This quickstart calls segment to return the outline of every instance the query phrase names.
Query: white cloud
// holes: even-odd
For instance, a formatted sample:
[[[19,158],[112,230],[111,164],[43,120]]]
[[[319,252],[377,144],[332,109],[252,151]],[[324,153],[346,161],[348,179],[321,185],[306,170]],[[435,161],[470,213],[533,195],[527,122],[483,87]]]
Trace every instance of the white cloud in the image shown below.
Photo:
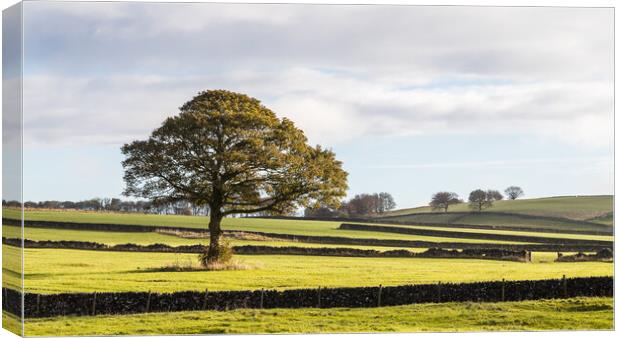
[[[439,7],[177,4],[39,3],[29,3],[26,18],[26,79],[24,83],[26,142],[63,143],[119,143],[145,136],[199,90],[221,88],[243,92],[258,98],[282,116],[290,117],[316,142],[330,144],[349,141],[358,137],[454,133],[525,134],[587,147],[610,147],[613,138],[612,11],[607,9],[561,8]]]
[[[313,142],[330,144],[349,141],[357,137],[392,135],[446,134],[451,133],[530,134],[587,146],[609,146],[614,138],[610,122],[613,117],[612,89],[598,82],[481,85],[438,88],[424,86],[411,89],[402,89],[392,83],[355,79],[304,69],[292,69],[279,74],[239,73],[228,76],[173,78],[157,76],[122,76],[99,78],[60,78],[40,76],[25,78],[24,93],[30,99],[25,102],[25,114],[26,140],[43,142],[118,143],[145,136],[166,117],[178,113],[177,107],[203,89],[227,88],[247,93],[260,99],[281,116],[289,117],[305,131]]]

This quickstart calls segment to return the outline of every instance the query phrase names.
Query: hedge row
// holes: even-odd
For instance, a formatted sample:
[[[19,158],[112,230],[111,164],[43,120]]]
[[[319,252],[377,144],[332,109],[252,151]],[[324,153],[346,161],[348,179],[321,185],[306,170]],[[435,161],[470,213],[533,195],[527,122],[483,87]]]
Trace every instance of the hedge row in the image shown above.
[[[408,227],[386,226],[359,224],[344,223],[340,225],[339,229],[346,230],[366,231],[395,233],[426,236],[430,236],[452,238],[478,239],[487,240],[526,242],[550,244],[569,245],[584,245],[607,246],[612,246],[614,241],[576,239],[566,238],[546,237],[489,233],[483,233],[465,232],[438,230],[409,228]]]
[[[502,281],[454,284],[450,283],[380,287],[329,288],[285,290],[227,291],[210,292],[188,291],[161,294],[145,292],[97,293],[71,293],[44,295],[27,293],[24,297],[24,317],[48,317],[70,315],[124,314],[151,312],[192,311],[201,310],[229,310],[243,308],[330,308],[339,307],[352,308],[401,305],[421,303],[460,302],[489,302],[546,299],[585,296],[609,297],[613,295],[613,277],[591,277],[582,278],[522,281]],[[5,294],[12,294],[7,300],[6,310],[19,315],[19,292],[6,289]]]
[[[249,245],[233,247],[233,251],[238,254],[259,255],[291,255],[324,256],[367,257],[415,257],[438,258],[459,258],[492,259],[518,261],[531,261],[529,251],[515,251],[499,249],[478,249],[446,250],[438,248],[433,248],[421,253],[416,253],[406,250],[394,250],[384,251],[349,248],[313,248],[289,246],[285,247],[280,247]],[[130,243],[111,246],[99,243],[80,241],[36,241],[25,239],[23,243],[25,248],[46,248],[92,250],[113,251],[146,252],[200,253],[205,251],[206,247],[202,245],[193,245],[171,246],[164,244],[141,245]],[[5,244],[20,247],[23,242],[18,238],[3,238],[1,243]]]
[[[613,250],[606,248],[601,250],[594,254],[585,254],[581,252],[573,255],[564,255],[558,252],[558,258],[554,261],[559,262],[575,262],[596,261],[613,262]]]
[[[388,257],[431,258],[457,258],[490,259],[528,262],[531,261],[531,253],[524,251],[514,251],[498,249],[474,249],[452,250],[446,250],[438,248],[431,248],[424,252],[417,253],[406,250],[392,250],[386,251],[370,250],[350,248],[318,248],[296,247],[281,247],[259,246],[248,245],[244,246],[238,246],[233,248],[235,253],[244,254],[279,254],[302,255],[335,256],[364,257]]]
[[[142,245],[130,243],[124,244],[119,244],[111,246],[101,243],[82,241],[49,241],[51,240],[37,241],[24,239],[23,243],[25,248],[43,248],[66,249],[92,250],[113,251],[125,251],[148,252],[162,252],[185,253],[199,253],[204,251],[205,247],[201,245],[184,245],[175,247],[160,243],[147,245]],[[2,237],[2,243],[8,245],[20,247],[22,242],[22,240],[18,238],[8,238]]]
[[[85,230],[105,231],[128,232],[151,232],[158,229],[175,230],[183,231],[188,229],[186,228],[159,226],[148,226],[124,224],[85,223],[69,222],[41,221],[24,220],[24,226],[27,227],[53,228],[62,229]],[[2,218],[3,225],[21,226],[21,220],[18,219]]]
[[[613,248],[613,243],[604,246],[588,244],[588,245],[581,244],[577,245],[571,244],[516,244],[482,243],[450,242],[438,242],[411,240],[361,238],[326,236],[312,236],[283,234],[249,231],[223,231],[226,233],[235,233],[233,232],[253,234],[280,239],[285,239],[302,242],[324,244],[341,244],[350,245],[373,246],[398,247],[423,248],[429,248],[433,247],[447,249],[501,249],[515,251],[562,252],[573,252],[577,251],[590,252],[597,251],[604,247]]]

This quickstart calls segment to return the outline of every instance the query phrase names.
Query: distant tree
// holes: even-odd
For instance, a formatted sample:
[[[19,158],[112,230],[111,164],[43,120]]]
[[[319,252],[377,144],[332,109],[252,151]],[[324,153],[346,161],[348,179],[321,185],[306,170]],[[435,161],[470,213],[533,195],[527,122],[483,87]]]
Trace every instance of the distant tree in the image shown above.
[[[346,209],[347,213],[351,216],[359,216],[368,215],[374,213],[378,208],[378,196],[374,196],[371,194],[364,193],[356,195],[352,198],[346,203]]]
[[[503,199],[503,197],[498,191],[494,190],[489,190],[485,191],[480,189],[478,189],[471,192],[469,196],[469,204],[470,208],[480,212],[485,208],[491,207],[495,201]]]
[[[469,207],[479,212],[484,208],[488,207],[487,195],[485,191],[480,189],[479,189],[472,191],[469,196]]]
[[[337,207],[347,188],[347,174],[333,152],[318,146],[309,145],[303,131],[297,128],[292,121],[286,118],[280,118],[257,100],[246,95],[223,90],[212,90],[202,92],[181,107],[179,115],[167,118],[160,127],[153,131],[148,139],[134,141],[122,147],[125,187],[124,194],[165,202],[184,200],[196,205],[208,205],[210,212],[209,227],[210,241],[207,253],[200,258],[204,265],[220,261],[220,253],[227,248],[219,243],[222,236],[221,222],[224,217],[239,214],[287,214],[299,208],[323,203]]]
[[[394,209],[396,206],[396,204],[393,197],[390,193],[384,192],[382,192],[378,194],[379,201],[378,206],[378,213],[381,214],[385,213],[387,211]]]
[[[487,190],[487,199],[490,200],[492,201],[490,202],[498,201],[503,199],[503,196],[499,191],[495,190]]]
[[[452,192],[447,192],[438,192],[433,195],[429,204],[433,211],[440,211],[447,212],[450,205],[451,205],[463,202],[456,193]]]
[[[520,187],[516,186],[511,186],[507,188],[504,191],[509,200],[514,200],[524,195],[524,193],[522,189]]]
[[[339,214],[346,214],[350,216],[364,216],[381,214],[395,208],[396,204],[391,194],[384,192],[379,193],[371,193],[373,194],[364,193],[356,195],[348,201],[343,202],[339,210]]]

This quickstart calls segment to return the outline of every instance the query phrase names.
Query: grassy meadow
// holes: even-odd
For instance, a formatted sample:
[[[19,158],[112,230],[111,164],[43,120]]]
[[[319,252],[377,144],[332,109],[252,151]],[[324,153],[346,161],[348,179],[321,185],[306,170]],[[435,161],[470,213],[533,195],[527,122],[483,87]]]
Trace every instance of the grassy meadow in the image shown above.
[[[484,210],[491,211],[517,213],[540,216],[561,217],[578,220],[586,220],[599,217],[613,211],[613,196],[605,195],[600,196],[564,196],[537,198],[522,198],[514,200],[504,200],[495,202],[492,207]],[[429,206],[395,210],[386,213],[390,216],[403,215],[422,212],[433,212]],[[467,203],[461,203],[450,206],[448,211],[456,212],[471,211]]]
[[[159,313],[112,316],[39,318],[26,320],[25,333],[29,336],[52,336],[139,335],[187,334],[310,333],[325,333],[348,332],[366,333],[375,332],[461,332],[484,331],[613,330],[613,300],[609,298],[576,298],[574,299],[530,301],[498,303],[464,303],[422,304],[376,308],[292,309],[247,310]],[[18,328],[18,318],[3,312],[3,323]]]
[[[235,255],[236,270],[212,271],[170,271],[163,268],[177,266],[198,267],[197,254],[126,252],[62,249],[24,249],[26,291],[38,293],[139,291],[168,292],[188,290],[210,291],[365,286],[506,280],[542,279],[568,277],[614,276],[614,264],[607,262],[557,263],[555,252],[532,252],[532,263],[477,259],[421,258],[374,258],[284,255]],[[112,316],[39,318],[26,320],[26,335],[74,335],[232,333],[408,332],[447,331],[609,329],[613,328],[613,300],[609,298],[577,298],[506,303],[468,303],[422,304],[404,306],[360,309],[299,309],[249,310],[158,313]],[[448,224],[440,227],[394,224],[388,219],[381,225],[432,230],[613,241],[613,236],[566,234],[562,230],[612,230],[611,196],[588,197],[566,197],[498,202],[490,211],[511,212],[576,219],[596,219],[600,226],[558,220],[536,219],[489,213],[461,215],[441,214],[405,215],[412,212],[427,212],[424,208],[400,210],[399,219],[424,222],[434,217]],[[515,242],[401,234],[372,231],[339,230],[340,222],[328,221],[245,218],[225,218],[222,229],[296,235],[475,243],[520,244]],[[42,210],[26,210],[26,220],[181,227],[190,229],[206,229],[209,218],[202,216],[154,215]],[[155,232],[122,232],[26,227],[25,238],[40,241],[87,241],[112,245],[130,243],[145,245],[160,243],[175,246],[209,243],[207,238],[186,238]],[[350,247],[362,249],[388,250],[401,249],[394,247],[307,243],[296,240],[240,237],[227,239],[232,246],[250,245],[320,247]],[[19,248],[3,245],[3,286],[16,288],[20,285],[21,257]],[[503,225],[561,230],[555,233],[501,229]],[[2,237],[17,238],[21,236],[21,228],[3,224]],[[494,225],[496,229],[450,228],[450,223]],[[18,329],[15,316],[3,312],[3,325]],[[19,214],[13,209],[3,209],[3,217],[14,218]],[[468,211],[464,205],[457,205],[450,211]],[[423,252],[425,248],[403,248]],[[119,325],[104,325],[112,320]]]
[[[534,219],[527,217],[516,215],[511,215],[496,213],[491,210],[485,211],[479,214],[468,214],[464,215],[451,211],[447,213],[414,213],[384,218],[384,222],[395,221],[430,223],[446,223],[447,227],[451,223],[469,224],[476,225],[493,226],[498,228],[507,227],[513,227],[537,229],[551,229],[559,231],[567,230],[570,231],[586,231],[609,232],[612,230],[612,219],[607,223],[594,224],[590,223],[575,223],[569,219],[565,220],[557,219],[540,218]]]
[[[192,245],[199,244],[208,245],[209,241],[208,237],[196,238],[184,238],[173,235],[153,232],[114,232],[83,230],[61,229],[26,228],[24,232],[26,239],[38,241],[60,241],[64,240],[69,241],[78,241],[95,242],[109,245],[113,245],[131,243],[142,245],[159,244],[166,244],[171,246]],[[403,249],[420,252],[427,250],[423,248],[417,248],[381,246],[311,243],[282,239],[267,238],[258,240],[244,239],[237,239],[226,236],[225,240],[232,246],[255,245],[281,247],[286,246],[316,248],[350,248],[385,251],[390,250]],[[19,238],[21,231],[19,227],[5,225],[3,228],[3,236],[9,238]],[[449,240],[446,238],[438,238],[442,240]]]
[[[419,258],[376,258],[276,255],[236,255],[236,261],[248,269],[221,271],[164,272],[151,270],[175,264],[197,264],[195,254],[128,252],[110,252],[62,249],[25,249],[25,287],[30,292],[45,293],[111,291],[146,291],[163,292],[187,290],[240,290],[265,288],[272,289],[361,286],[416,284],[443,282],[471,282],[475,281],[539,279],[569,277],[604,276],[613,275],[613,264],[605,262],[561,263],[552,262],[555,253],[542,253],[530,263],[491,260]],[[5,264],[4,271],[14,272],[6,275],[5,286],[18,286],[17,266]],[[8,253],[17,252],[17,248],[4,245],[3,250]]]
[[[495,202],[493,206],[484,210],[489,211],[497,212],[518,213],[539,216],[560,217],[577,220],[588,220],[603,216],[613,211],[613,196],[605,195],[603,196],[564,196],[530,199],[504,200]],[[406,214],[433,212],[429,206],[422,207],[394,210],[387,213],[386,216],[408,215]],[[461,203],[449,207],[449,212],[464,212],[471,211],[467,203]]]

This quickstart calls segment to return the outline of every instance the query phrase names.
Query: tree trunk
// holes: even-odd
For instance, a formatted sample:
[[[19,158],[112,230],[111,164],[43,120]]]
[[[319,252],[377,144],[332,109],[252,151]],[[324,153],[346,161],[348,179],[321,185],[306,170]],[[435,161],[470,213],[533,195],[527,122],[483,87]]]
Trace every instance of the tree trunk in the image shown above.
[[[212,208],[211,210],[209,226],[210,242],[207,257],[207,263],[211,263],[217,261],[220,255],[220,241],[222,234],[221,226],[222,214],[220,208]]]

